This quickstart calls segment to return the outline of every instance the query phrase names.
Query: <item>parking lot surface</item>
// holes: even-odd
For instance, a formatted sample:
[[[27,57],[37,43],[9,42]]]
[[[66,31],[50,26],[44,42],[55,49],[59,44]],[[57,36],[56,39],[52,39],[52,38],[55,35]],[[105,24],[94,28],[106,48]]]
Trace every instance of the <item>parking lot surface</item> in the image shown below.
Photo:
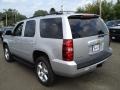
[[[98,68],[98,69],[91,73],[86,74],[75,78],[70,78],[58,77],[56,81],[54,86],[50,87],[46,87],[42,86],[36,78],[35,74],[34,74],[33,70],[30,69],[32,68],[29,68],[17,62],[9,63],[8,63],[4,60],[3,51],[2,45],[0,41],[0,90],[120,90],[120,42],[113,42],[112,41],[111,46],[113,49],[113,54],[111,58],[104,64],[102,68]]]

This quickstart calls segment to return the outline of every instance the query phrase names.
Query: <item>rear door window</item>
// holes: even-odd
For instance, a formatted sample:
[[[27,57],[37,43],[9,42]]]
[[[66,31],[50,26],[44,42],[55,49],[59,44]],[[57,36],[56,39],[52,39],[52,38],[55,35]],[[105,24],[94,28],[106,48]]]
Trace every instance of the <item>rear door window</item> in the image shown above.
[[[41,37],[48,38],[62,39],[63,37],[62,23],[62,19],[60,18],[50,18],[48,19],[44,19],[40,20],[40,33]]]
[[[106,26],[101,19],[97,17],[87,18],[81,18],[77,16],[78,17],[72,16],[74,17],[70,17],[68,18],[69,20],[70,25],[73,38],[75,39],[76,38],[80,38],[92,36],[96,35],[103,34],[107,33],[107,27]]]
[[[27,21],[26,24],[24,35],[26,37],[34,37],[35,32],[35,28],[36,24],[35,20],[29,20],[31,21]]]

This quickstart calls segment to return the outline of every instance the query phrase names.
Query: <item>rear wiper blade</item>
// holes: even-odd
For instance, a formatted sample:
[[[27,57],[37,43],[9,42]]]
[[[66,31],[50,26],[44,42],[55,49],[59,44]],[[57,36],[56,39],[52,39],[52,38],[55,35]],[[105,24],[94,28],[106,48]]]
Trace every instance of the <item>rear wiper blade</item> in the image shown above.
[[[105,35],[105,34],[101,29],[99,32],[98,30],[98,34],[99,36],[97,37],[104,37]]]
[[[98,32],[99,36],[100,34],[104,34],[105,33],[101,30],[99,31]]]

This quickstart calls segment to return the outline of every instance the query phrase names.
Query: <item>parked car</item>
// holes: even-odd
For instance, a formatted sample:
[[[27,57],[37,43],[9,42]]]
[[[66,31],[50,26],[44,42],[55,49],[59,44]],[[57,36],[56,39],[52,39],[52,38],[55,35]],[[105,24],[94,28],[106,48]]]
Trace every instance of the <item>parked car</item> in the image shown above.
[[[0,33],[0,37],[2,37],[2,34],[7,30],[12,30],[14,28],[12,27],[3,27],[2,29],[1,27]]]
[[[3,37],[6,35],[9,35],[6,33],[11,31],[12,33],[13,29],[12,27],[8,27],[10,28],[5,28],[2,33],[1,38],[2,42],[3,41]]]
[[[55,79],[55,75],[58,75],[70,77],[74,77],[94,70],[98,67],[102,66],[103,63],[108,60],[108,59],[112,54],[112,50],[110,47],[109,36],[109,32],[104,22],[98,15],[90,14],[65,14],[61,15],[50,15],[46,16],[27,19],[23,21],[18,22],[13,32],[8,32],[9,35],[11,34],[11,36],[9,36],[8,35],[4,37],[3,44],[5,59],[7,62],[11,62],[15,59],[30,65],[35,66],[35,71],[38,78],[41,83],[42,84],[47,86],[52,85]]]
[[[110,20],[112,21],[107,21],[106,24],[108,27],[108,28],[116,26],[120,26],[120,20]]]
[[[116,40],[120,40],[120,20],[115,20],[113,21],[108,21],[107,24],[108,27],[110,32],[110,38],[113,40],[118,39]]]

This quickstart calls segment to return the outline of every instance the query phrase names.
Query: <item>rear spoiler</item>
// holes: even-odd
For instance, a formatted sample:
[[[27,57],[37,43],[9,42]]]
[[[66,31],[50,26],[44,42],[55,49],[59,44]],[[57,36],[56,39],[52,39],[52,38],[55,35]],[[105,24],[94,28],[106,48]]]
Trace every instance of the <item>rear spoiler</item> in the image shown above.
[[[101,16],[97,15],[93,14],[95,15],[73,15],[68,17],[68,19],[87,19],[98,18]]]

